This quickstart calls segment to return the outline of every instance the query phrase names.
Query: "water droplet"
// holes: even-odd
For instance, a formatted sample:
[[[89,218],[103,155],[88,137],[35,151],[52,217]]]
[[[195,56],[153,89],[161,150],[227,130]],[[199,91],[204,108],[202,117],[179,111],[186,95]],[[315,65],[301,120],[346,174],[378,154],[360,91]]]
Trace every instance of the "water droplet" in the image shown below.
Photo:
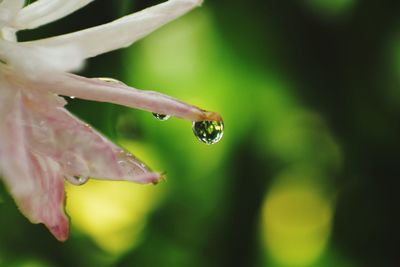
[[[75,99],[77,97],[73,96],[69,96],[70,99]]]
[[[155,118],[161,121],[165,121],[169,119],[170,117],[170,115],[156,113],[152,113]]]
[[[104,82],[118,84],[124,84],[124,83],[116,79],[107,77],[100,77],[98,78],[94,78],[96,79]]]
[[[193,132],[198,139],[204,143],[209,145],[217,143],[222,137],[223,136],[224,126],[223,121],[199,121],[197,122],[193,122],[193,127],[192,125]]]
[[[64,175],[65,179],[72,184],[77,185],[82,185],[86,183],[89,179],[89,177],[87,176],[68,175]]]
[[[118,160],[118,164],[122,167],[125,167],[127,163],[126,161],[121,160],[119,162]]]
[[[117,156],[117,162],[121,168],[121,170],[125,173],[129,175],[141,175],[150,171],[144,164],[133,155],[127,151],[121,150]]]

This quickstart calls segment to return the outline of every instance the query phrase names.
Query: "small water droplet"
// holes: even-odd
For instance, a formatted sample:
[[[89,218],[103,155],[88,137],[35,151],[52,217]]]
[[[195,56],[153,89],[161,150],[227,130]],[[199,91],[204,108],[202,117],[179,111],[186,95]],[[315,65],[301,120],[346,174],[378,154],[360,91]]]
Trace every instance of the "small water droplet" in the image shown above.
[[[46,121],[45,120],[41,120],[39,123],[40,128],[41,127],[45,127],[46,125]]]
[[[72,184],[77,185],[82,185],[86,183],[89,179],[89,177],[87,176],[70,175],[64,175],[65,179]]]
[[[199,121],[197,122],[193,122],[193,127],[192,125],[193,132],[198,139],[202,142],[209,145],[217,143],[221,139],[223,135],[224,127],[223,121]]]
[[[122,161],[118,161],[118,163],[121,167],[125,167],[127,164],[127,162],[125,161],[120,160]]]
[[[70,99],[75,99],[77,97],[73,96],[69,96]]]
[[[156,113],[152,113],[155,118],[161,121],[165,121],[169,119],[170,117],[170,115]]]
[[[116,79],[107,77],[100,77],[98,78],[94,78],[96,79],[104,82],[118,84],[124,84],[124,83]]]

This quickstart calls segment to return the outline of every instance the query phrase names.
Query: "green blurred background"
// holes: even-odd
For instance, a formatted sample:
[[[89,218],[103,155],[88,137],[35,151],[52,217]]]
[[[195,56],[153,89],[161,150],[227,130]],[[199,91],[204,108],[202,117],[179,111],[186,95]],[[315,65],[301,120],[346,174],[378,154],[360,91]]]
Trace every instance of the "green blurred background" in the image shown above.
[[[225,122],[225,135],[220,143],[210,146],[200,143],[193,135],[190,122],[172,118],[164,122],[157,121],[149,113],[108,104],[69,99],[68,109],[158,170],[167,172],[168,180],[156,186],[144,186],[122,182],[91,181],[82,186],[67,186],[67,210],[71,219],[71,235],[66,243],[58,243],[43,226],[30,224],[19,212],[4,187],[0,185],[0,266],[15,267],[92,266],[192,267],[203,266],[339,267],[396,266],[400,263],[398,206],[400,133],[400,0],[253,0],[245,1],[209,0],[200,8],[166,26],[128,48],[97,57],[89,61],[81,74],[90,77],[113,77],[137,88],[157,90],[209,110],[221,112]],[[158,1],[138,0],[98,1],[58,22],[20,35],[20,40],[40,38],[73,31],[100,24],[152,5]]]

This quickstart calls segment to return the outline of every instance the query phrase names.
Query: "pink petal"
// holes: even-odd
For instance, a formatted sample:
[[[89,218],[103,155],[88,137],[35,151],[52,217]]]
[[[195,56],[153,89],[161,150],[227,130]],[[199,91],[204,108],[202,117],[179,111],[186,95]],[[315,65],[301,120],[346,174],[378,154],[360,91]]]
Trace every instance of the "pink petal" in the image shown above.
[[[65,102],[62,98],[50,93],[23,90],[16,84],[9,85],[12,90],[7,90],[4,81],[2,85],[1,108],[0,133],[0,165],[4,180],[22,213],[32,222],[45,224],[57,239],[63,241],[68,237],[68,220],[64,212],[64,178],[78,176],[115,180],[127,180],[139,183],[157,183],[163,178],[160,174],[152,172],[141,162],[136,158],[115,145],[86,124],[76,118],[63,108]]]
[[[54,74],[53,79],[39,80],[30,80],[22,81],[25,87],[34,90],[39,89],[45,91],[51,91],[60,95],[70,96],[74,96],[78,98],[103,102],[107,102],[144,110],[161,114],[166,114],[193,121],[213,120],[218,121],[223,120],[218,113],[207,111],[155,91],[141,90],[133,88],[121,83],[114,83],[106,82],[96,79],[90,79],[75,75],[69,74]]]
[[[3,177],[5,183],[9,189],[22,213],[33,223],[44,223],[57,239],[61,241],[65,240],[68,235],[68,221],[63,209],[64,203],[64,182],[59,170],[59,165],[50,158],[30,151],[27,136],[24,125],[24,105],[22,102],[22,97],[20,93],[9,94],[8,100],[11,104],[4,121],[2,119],[0,135],[0,160]],[[6,94],[6,90],[2,90]]]
[[[74,176],[93,177],[101,179],[120,180],[127,180],[140,183],[157,183],[161,178],[159,174],[153,173],[140,161],[111,142],[92,128],[75,117],[62,107],[66,103],[62,98],[50,93],[28,93],[24,100],[24,122],[26,129],[29,144],[33,150],[40,154],[47,155],[60,164],[61,170],[64,176]]]
[[[31,153],[30,157],[31,159],[32,169],[31,178],[35,180],[38,188],[30,194],[26,196],[19,196],[19,201],[21,210],[25,210],[24,214],[29,213],[34,219],[33,221],[38,223],[43,222],[54,236],[61,241],[65,241],[68,237],[69,230],[68,219],[64,212],[65,197],[64,186],[64,180],[57,162],[47,156],[35,155]]]

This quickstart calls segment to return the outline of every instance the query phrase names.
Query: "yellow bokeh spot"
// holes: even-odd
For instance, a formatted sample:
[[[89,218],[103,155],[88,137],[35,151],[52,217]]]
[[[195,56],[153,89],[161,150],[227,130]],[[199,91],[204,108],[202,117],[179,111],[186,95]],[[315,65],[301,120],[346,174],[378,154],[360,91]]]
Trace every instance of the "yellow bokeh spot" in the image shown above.
[[[98,181],[92,180],[83,186],[68,186],[67,189],[68,194],[67,211],[71,218],[72,226],[77,228],[91,236],[97,243],[102,248],[112,253],[117,253],[122,252],[133,246],[141,229],[145,222],[147,213],[154,203],[155,191],[160,190],[150,184],[146,186],[133,184],[128,182],[104,181]]]
[[[319,259],[319,258],[325,250],[329,237],[331,228],[332,210],[332,206],[330,200],[324,197],[315,185],[304,183],[286,183],[284,184],[275,185],[267,196],[262,209],[262,231],[264,240],[269,254],[273,260],[280,266],[288,266],[292,267],[309,266]]]

